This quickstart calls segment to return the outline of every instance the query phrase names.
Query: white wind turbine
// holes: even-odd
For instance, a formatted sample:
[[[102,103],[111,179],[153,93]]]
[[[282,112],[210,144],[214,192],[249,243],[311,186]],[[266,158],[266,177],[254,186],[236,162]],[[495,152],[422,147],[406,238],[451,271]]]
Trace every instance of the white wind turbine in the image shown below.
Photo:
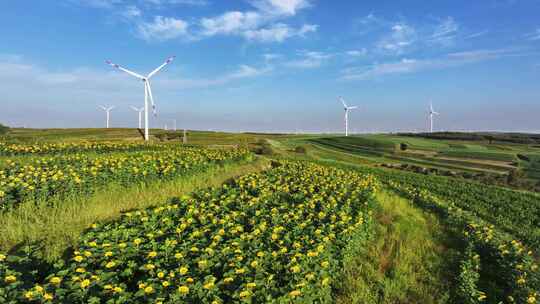
[[[429,114],[430,124],[430,133],[433,133],[433,121],[434,115],[440,115],[440,113],[434,111],[432,103],[430,102]]]
[[[144,112],[144,107],[138,108],[137,108],[133,106],[131,106],[131,110],[132,108],[134,111],[138,112],[138,128],[141,129],[142,129],[142,112]]]
[[[345,136],[348,136],[348,114],[350,110],[356,109],[359,107],[355,106],[349,106],[347,105],[342,97],[339,97],[339,99],[342,103],[344,107],[345,114],[344,118],[345,126]]]
[[[152,109],[155,117],[157,115],[150,84],[149,79],[157,73],[164,67],[171,62],[172,62],[175,57],[176,56],[172,56],[167,59],[164,63],[154,70],[147,75],[146,77],[126,69],[118,65],[111,62],[111,61],[107,60],[106,63],[137,78],[142,81],[143,81],[144,85],[145,97],[144,109],[145,117],[145,130],[144,137],[147,142],[149,139],[149,133],[148,110],[148,97],[152,105]]]
[[[106,128],[109,128],[110,115],[110,111],[116,107],[114,106],[107,107],[103,106],[98,106],[105,111],[106,111]]]

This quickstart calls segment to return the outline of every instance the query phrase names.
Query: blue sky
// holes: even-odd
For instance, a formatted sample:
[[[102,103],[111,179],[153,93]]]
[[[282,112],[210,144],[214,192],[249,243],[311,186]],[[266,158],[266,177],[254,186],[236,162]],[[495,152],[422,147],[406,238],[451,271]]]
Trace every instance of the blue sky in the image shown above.
[[[0,121],[13,126],[42,127],[102,127],[105,115],[97,105],[116,105],[111,114],[113,127],[136,127],[138,115],[128,106],[143,106],[143,85],[135,79],[105,64],[106,59],[145,75],[171,55],[177,58],[153,79],[152,86],[159,116],[152,119],[152,127],[162,127],[175,118],[181,128],[239,131],[339,131],[343,129],[343,110],[336,97],[341,95],[352,105],[361,107],[350,115],[350,129],[357,132],[425,130],[427,126],[427,110],[430,99],[441,114],[436,120],[436,130],[487,130],[540,131],[540,0],[428,1],[345,1],[303,0],[242,0],[228,1],[206,0],[23,0],[6,2],[0,12],[0,91],[3,106]]]

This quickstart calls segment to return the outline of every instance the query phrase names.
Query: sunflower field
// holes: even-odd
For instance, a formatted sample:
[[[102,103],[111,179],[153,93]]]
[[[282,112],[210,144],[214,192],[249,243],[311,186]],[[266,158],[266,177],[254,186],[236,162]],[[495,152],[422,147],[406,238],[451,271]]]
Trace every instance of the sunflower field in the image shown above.
[[[158,207],[125,213],[121,219],[111,222],[94,224],[81,236],[79,245],[63,260],[56,263],[45,272],[31,275],[22,271],[22,259],[0,254],[0,303],[285,303],[300,303],[331,302],[332,286],[339,277],[343,255],[349,245],[367,240],[372,230],[372,211],[375,205],[374,194],[379,186],[374,176],[308,163],[280,161],[264,172],[245,175],[216,188],[201,190]]]
[[[34,157],[29,160],[19,161],[5,160],[0,167],[0,210],[14,208],[20,203],[28,201],[41,202],[48,202],[55,197],[64,198],[70,195],[84,195],[92,193],[98,189],[113,183],[125,186],[136,183],[144,183],[155,180],[170,178],[200,170],[210,165],[227,161],[235,161],[250,158],[250,153],[244,149],[209,149],[172,146],[160,151],[145,151],[126,153],[118,153],[91,157],[83,153],[78,153],[47,157]]]
[[[124,152],[129,152],[153,149],[155,150],[159,150],[167,146],[165,145],[125,142],[127,143],[115,142],[91,142],[69,143],[43,143],[27,144],[5,143],[0,143],[0,156],[11,156],[34,155],[60,154],[88,152],[97,153]]]

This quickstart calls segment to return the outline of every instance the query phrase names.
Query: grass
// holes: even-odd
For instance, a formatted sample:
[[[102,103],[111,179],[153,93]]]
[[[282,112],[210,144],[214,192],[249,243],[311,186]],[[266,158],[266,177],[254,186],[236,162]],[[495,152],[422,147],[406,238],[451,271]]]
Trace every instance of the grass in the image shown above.
[[[0,248],[3,252],[13,249],[23,243],[38,243],[42,249],[43,257],[47,260],[51,261],[59,257],[68,248],[75,244],[80,234],[92,224],[98,221],[108,221],[119,217],[121,213],[128,210],[145,208],[161,204],[171,198],[188,194],[197,189],[219,185],[228,179],[241,175],[261,170],[269,165],[265,159],[258,159],[253,162],[229,163],[209,169],[204,172],[197,173],[167,181],[156,182],[145,186],[136,186],[125,188],[114,185],[88,198],[81,198],[77,197],[58,202],[51,206],[43,204],[38,205],[31,203],[22,204],[18,209],[0,215]]]
[[[335,302],[339,304],[359,303],[448,303],[450,299],[449,288],[452,283],[447,279],[453,276],[449,273],[453,265],[452,251],[449,246],[445,230],[439,223],[435,216],[424,212],[412,206],[411,202],[388,192],[381,192],[376,196],[381,208],[376,214],[375,233],[370,242],[345,258],[343,277]]]
[[[123,142],[128,141],[143,141],[141,132],[135,128],[111,128],[107,129],[99,128],[81,128],[59,129],[36,129],[14,128],[7,135],[0,137],[1,140],[18,143],[28,143],[43,142],[52,143],[56,142],[109,141]],[[247,144],[261,139],[270,138],[302,138],[306,136],[297,135],[254,133],[236,133],[187,130],[187,134],[188,144],[203,145],[230,145]],[[172,131],[168,131],[161,129],[150,129],[150,140],[154,142],[161,142],[156,136],[167,134],[170,135],[175,135],[175,139],[170,141],[180,143],[183,135],[183,130]]]

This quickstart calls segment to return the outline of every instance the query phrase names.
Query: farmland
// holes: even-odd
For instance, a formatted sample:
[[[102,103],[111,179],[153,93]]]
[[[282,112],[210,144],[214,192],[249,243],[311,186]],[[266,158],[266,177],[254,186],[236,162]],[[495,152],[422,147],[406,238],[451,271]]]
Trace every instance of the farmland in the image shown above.
[[[539,303],[540,273],[538,269],[540,246],[540,194],[531,191],[453,176],[410,171],[394,164],[405,163],[433,169],[504,174],[518,168],[534,170],[537,151],[529,145],[503,142],[489,143],[390,135],[378,135],[343,137],[334,136],[200,132],[192,132],[190,144],[183,144],[173,135],[144,144],[115,129],[97,139],[89,140],[93,131],[21,130],[8,135],[0,146],[1,201],[0,227],[0,298],[3,303],[420,303]],[[31,135],[40,133],[42,140],[30,141]]]
[[[461,139],[432,139],[407,135],[364,135],[362,136],[340,137],[322,137],[310,139],[307,143],[357,155],[373,163],[410,171],[429,172],[438,175],[457,176],[497,185],[509,186],[514,188],[530,190],[540,189],[540,179],[538,179],[538,171],[540,152],[533,142],[524,144],[510,143],[506,137],[502,137],[501,141],[487,140],[482,137],[465,140],[462,135]],[[507,176],[512,174],[519,176],[519,181],[507,181]]]

